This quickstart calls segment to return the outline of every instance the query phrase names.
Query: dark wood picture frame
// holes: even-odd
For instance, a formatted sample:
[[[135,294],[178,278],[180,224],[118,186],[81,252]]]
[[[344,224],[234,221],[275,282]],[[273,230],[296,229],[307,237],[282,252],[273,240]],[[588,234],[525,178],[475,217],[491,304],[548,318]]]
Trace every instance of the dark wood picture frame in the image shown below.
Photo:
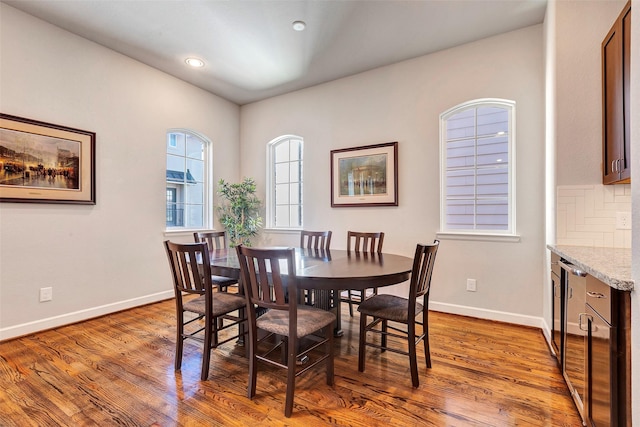
[[[0,113],[0,202],[79,204],[96,205],[95,160],[95,133]]]
[[[398,206],[398,141],[386,143],[333,150],[331,150],[331,207],[338,207]]]

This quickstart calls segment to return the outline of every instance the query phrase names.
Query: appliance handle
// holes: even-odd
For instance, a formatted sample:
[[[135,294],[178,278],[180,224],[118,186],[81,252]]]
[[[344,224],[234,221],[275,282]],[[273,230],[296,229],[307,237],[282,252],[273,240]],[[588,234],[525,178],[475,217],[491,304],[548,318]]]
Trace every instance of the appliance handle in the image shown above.
[[[574,275],[580,277],[586,277],[587,273],[586,272],[575,267],[574,265],[566,263],[562,261],[559,261],[560,266],[564,269],[569,271]]]

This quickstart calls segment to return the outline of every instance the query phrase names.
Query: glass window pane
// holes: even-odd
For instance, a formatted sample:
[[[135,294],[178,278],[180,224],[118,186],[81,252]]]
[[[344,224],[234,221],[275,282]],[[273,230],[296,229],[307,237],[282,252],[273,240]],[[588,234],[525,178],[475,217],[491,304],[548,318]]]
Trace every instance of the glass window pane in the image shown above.
[[[277,184],[275,190],[275,201],[276,205],[282,205],[289,204],[289,184]]]
[[[202,140],[192,135],[187,135],[187,144],[186,157],[195,159],[204,160],[204,144]]]
[[[197,181],[198,182],[204,182],[204,172],[205,174],[204,167],[204,162],[199,160],[187,159],[187,182]]]
[[[199,228],[203,227],[204,223],[204,205],[185,205],[186,210],[185,215],[185,227],[192,228]]]
[[[184,172],[185,168],[185,164],[184,159],[183,157],[179,157],[172,155],[167,155],[167,170],[175,171]]]
[[[190,184],[186,185],[186,198],[185,202],[191,204],[204,204],[204,183],[199,183],[197,184]]]
[[[299,163],[297,162],[293,162],[291,163],[290,164],[290,174],[289,178],[290,182],[298,182],[299,180],[299,167],[298,169]]]
[[[274,157],[276,163],[281,162],[286,162],[290,160],[289,153],[289,142],[290,141],[286,140],[277,144],[275,147],[275,153]]]
[[[275,183],[277,184],[289,182],[289,168],[290,164],[288,162],[286,163],[280,163],[275,165]]]
[[[296,227],[301,226],[301,217],[300,206],[298,205],[291,205],[290,208],[290,224],[288,225]]]
[[[288,187],[290,187],[289,191],[290,191],[289,203],[294,204],[301,204],[300,195],[301,186],[297,184],[293,184]]]
[[[275,225],[279,227],[285,227],[289,226],[289,205],[285,205],[281,206],[276,206],[275,213]]]
[[[183,156],[185,152],[185,135],[182,133],[167,133],[167,153],[169,154],[179,155]]]
[[[289,159],[293,161],[294,160],[298,160],[302,157],[300,157],[301,145],[301,141],[300,141],[296,139],[291,139],[289,144],[290,146],[290,155]]]
[[[184,226],[184,205],[179,203],[168,203],[167,206],[166,219],[167,217],[166,225],[169,227],[180,227]]]

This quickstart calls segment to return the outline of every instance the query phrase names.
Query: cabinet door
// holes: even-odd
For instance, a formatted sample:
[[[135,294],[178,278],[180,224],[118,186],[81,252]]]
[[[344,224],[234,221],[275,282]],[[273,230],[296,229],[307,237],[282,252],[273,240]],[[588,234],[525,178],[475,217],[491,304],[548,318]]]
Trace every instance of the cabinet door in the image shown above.
[[[631,22],[630,3],[628,3],[605,38],[602,44],[603,111],[603,184],[609,184],[619,182],[629,182],[630,176],[630,104],[629,100],[630,80],[630,26]]]
[[[551,277],[553,297],[552,301],[553,311],[552,345],[556,355],[559,365],[562,366],[562,316],[563,298],[564,292],[562,291],[560,277],[552,272]]]
[[[603,183],[607,184],[619,181],[619,174],[618,170],[619,160],[622,156],[620,149],[624,139],[624,92],[622,58],[622,36],[619,25],[614,25],[604,42],[602,46],[603,74]]]
[[[621,160],[619,165],[620,171],[620,180],[625,180],[630,179],[631,173],[630,168],[631,164],[630,157],[630,82],[631,71],[630,66],[631,58],[630,60],[631,49],[630,45],[631,35],[631,14],[630,5],[625,10],[624,14],[621,20],[622,30],[622,51],[623,73],[624,121],[624,128],[623,145],[620,149]]]
[[[616,348],[615,329],[602,318],[591,306],[587,305],[586,310],[588,321],[588,359],[587,376],[588,380],[587,417],[589,421],[588,425],[594,427],[604,427],[617,426],[617,405],[613,403],[617,400],[616,391],[612,384],[612,379],[616,377],[616,362],[614,349]]]

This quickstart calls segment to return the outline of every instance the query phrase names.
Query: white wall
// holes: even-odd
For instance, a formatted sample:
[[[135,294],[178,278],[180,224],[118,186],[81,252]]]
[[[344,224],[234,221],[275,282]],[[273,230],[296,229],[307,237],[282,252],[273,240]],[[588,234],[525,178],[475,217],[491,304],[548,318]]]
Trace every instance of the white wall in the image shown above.
[[[214,179],[238,179],[239,107],[149,67],[34,18],[0,3],[0,51],[2,55],[0,82],[0,110],[4,113],[96,132],[97,202],[96,206],[0,203],[0,339],[11,337],[172,296],[173,292],[162,242],[165,238],[165,137],[167,129],[178,127],[193,129],[210,138],[214,145]],[[53,302],[38,303],[39,287],[53,286]]]
[[[416,243],[433,241],[439,228],[439,114],[457,104],[476,98],[495,97],[515,100],[517,120],[517,231],[523,238],[517,243],[445,240],[441,243],[435,272],[431,308],[540,326],[542,303],[544,228],[544,100],[542,42],[542,26],[538,25],[382,68],[241,107],[241,142],[242,174],[256,178],[260,191],[265,191],[265,144],[279,135],[294,134],[304,137],[305,151],[304,176],[305,186],[304,225],[311,229],[333,229],[332,247],[345,248],[347,230],[376,231],[385,231],[385,251],[412,256]],[[391,141],[399,141],[399,207],[330,208],[330,150]],[[265,233],[266,243],[297,244],[295,235]],[[465,290],[467,278],[477,278],[478,290],[475,294]]]
[[[555,2],[556,9],[556,43],[557,47],[556,68],[556,99],[557,177],[558,185],[582,185],[602,183],[602,98],[601,43],[625,4],[626,0],[587,1],[577,0],[564,0]]]

